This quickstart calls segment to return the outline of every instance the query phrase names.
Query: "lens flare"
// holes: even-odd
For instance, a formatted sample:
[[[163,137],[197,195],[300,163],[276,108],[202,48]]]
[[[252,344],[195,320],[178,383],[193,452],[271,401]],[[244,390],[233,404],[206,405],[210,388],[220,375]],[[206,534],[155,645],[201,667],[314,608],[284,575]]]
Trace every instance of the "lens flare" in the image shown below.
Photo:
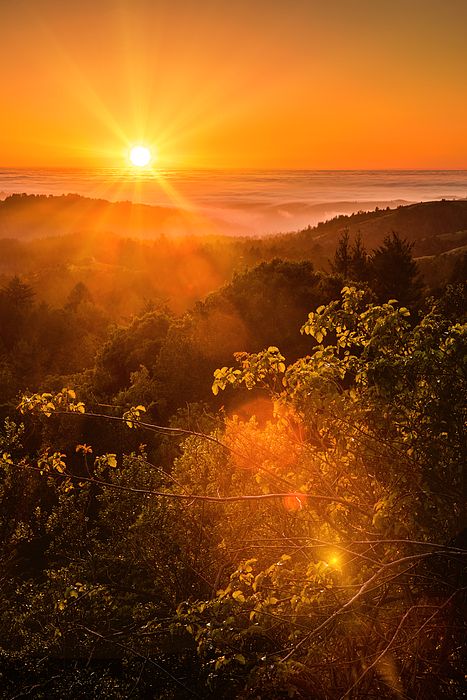
[[[283,504],[286,510],[290,512],[294,512],[302,510],[303,506],[304,498],[299,495],[294,494],[290,494],[283,498]]]

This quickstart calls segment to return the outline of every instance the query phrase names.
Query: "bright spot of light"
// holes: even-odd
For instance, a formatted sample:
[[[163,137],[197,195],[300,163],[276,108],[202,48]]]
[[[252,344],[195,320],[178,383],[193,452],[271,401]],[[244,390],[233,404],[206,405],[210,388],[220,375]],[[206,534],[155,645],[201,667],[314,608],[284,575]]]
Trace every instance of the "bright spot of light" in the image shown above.
[[[341,565],[341,561],[339,556],[335,555],[332,555],[328,560],[328,565],[333,568],[336,569],[340,569]]]
[[[139,167],[144,167],[148,165],[151,159],[151,153],[148,148],[140,145],[133,147],[130,152],[130,160],[133,165]]]

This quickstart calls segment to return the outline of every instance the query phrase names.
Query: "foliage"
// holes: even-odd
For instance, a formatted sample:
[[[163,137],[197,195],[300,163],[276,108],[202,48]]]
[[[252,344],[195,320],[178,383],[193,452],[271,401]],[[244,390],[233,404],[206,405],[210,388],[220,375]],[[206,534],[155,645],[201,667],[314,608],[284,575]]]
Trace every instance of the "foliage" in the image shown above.
[[[6,422],[0,452],[4,576],[0,620],[6,697],[13,695],[12,674],[24,663],[17,685],[38,697],[89,694],[89,667],[97,689],[103,697],[303,698],[386,697],[461,698],[463,690],[462,660],[465,611],[465,543],[452,538],[465,527],[465,418],[467,327],[448,317],[438,302],[416,322],[407,308],[393,300],[375,305],[366,292],[347,285],[338,300],[321,305],[305,319],[301,336],[311,352],[288,364],[277,346],[236,354],[237,365],[216,370],[213,392],[231,388],[264,393],[272,407],[270,420],[226,416],[213,422],[197,406],[194,420],[187,428],[188,408],[166,427],[149,421],[143,404],[126,405],[120,414],[92,415],[73,389],[24,395],[20,403],[23,425]],[[127,454],[80,441],[65,447],[60,419],[117,423],[129,441],[142,430],[178,441],[172,465],[150,460],[144,445]],[[57,675],[53,663],[66,659],[76,660]],[[26,444],[29,435],[41,435],[34,449]]]
[[[44,381],[49,387],[54,377],[81,371],[92,364],[97,348],[102,342],[108,326],[108,320],[99,308],[88,298],[83,290],[78,291],[73,303],[59,309],[53,309],[36,301],[33,288],[14,276],[0,291],[0,324],[2,331],[0,342],[0,389],[4,410],[13,403],[19,391],[27,389],[38,390]]]
[[[128,327],[117,327],[102,348],[97,358],[95,387],[97,392],[108,398],[114,393],[129,386],[132,373],[138,372],[141,368],[152,369],[156,363],[163,342],[167,334],[170,323],[170,316],[163,311],[153,311],[134,319]]]
[[[157,366],[154,371],[159,380],[159,391],[166,403],[166,413],[169,415],[186,402],[213,400],[209,390],[210,380],[215,369],[229,360],[236,351],[256,352],[270,345],[280,345],[285,356],[290,360],[294,360],[306,351],[307,343],[300,335],[298,328],[300,323],[312,304],[330,301],[339,292],[340,284],[338,278],[313,271],[313,266],[308,262],[286,262],[275,259],[234,276],[232,282],[196,305],[192,311],[172,324],[162,347]]]
[[[326,697],[332,686],[342,698],[355,685],[361,693],[376,692],[380,698],[392,692],[444,698],[440,688],[446,683],[446,697],[458,697],[460,677],[454,628],[465,597],[460,580],[462,563],[452,564],[450,573],[438,565],[435,577],[431,562],[430,542],[443,542],[465,527],[465,416],[467,327],[447,322],[434,310],[412,328],[408,310],[392,302],[379,306],[365,303],[363,292],[344,287],[341,303],[334,302],[313,312],[301,330],[321,342],[331,333],[334,344],[315,348],[313,354],[284,369],[276,347],[263,354],[239,358],[240,369],[224,368],[216,373],[212,390],[239,385],[268,387],[276,406],[277,421],[286,421],[307,457],[288,465],[295,500],[286,505],[295,509],[298,527],[291,534],[280,530],[287,563],[281,557],[267,567],[242,563],[219,598],[233,600],[227,613],[236,633],[227,645],[244,651],[243,641],[257,619],[257,633],[266,635],[269,643],[248,659],[255,674],[267,668],[271,657],[290,664],[287,684],[296,692]],[[335,503],[319,509],[305,493],[320,494],[335,495]],[[271,575],[277,566],[292,569],[279,582]],[[429,644],[429,629],[443,641],[440,648]],[[447,678],[430,679],[433,668],[444,669]],[[267,580],[266,608],[258,583]],[[210,637],[212,628],[201,625],[204,637]],[[429,560],[420,570],[417,560]],[[314,582],[314,597],[306,592]],[[217,653],[225,655],[225,645]],[[275,642],[271,651],[272,629]]]

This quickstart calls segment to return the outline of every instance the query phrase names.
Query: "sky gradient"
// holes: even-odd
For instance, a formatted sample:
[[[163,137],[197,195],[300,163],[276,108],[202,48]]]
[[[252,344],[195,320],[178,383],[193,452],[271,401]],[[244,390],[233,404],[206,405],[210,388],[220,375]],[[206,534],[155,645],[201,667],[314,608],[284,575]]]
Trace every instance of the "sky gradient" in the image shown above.
[[[0,167],[67,166],[118,166],[124,163],[129,147],[140,142],[157,150],[162,167],[322,168],[327,169],[422,168],[467,168],[467,43],[465,39],[467,8],[466,0],[258,0],[227,2],[220,0],[0,0],[0,64],[2,68],[0,123]]]

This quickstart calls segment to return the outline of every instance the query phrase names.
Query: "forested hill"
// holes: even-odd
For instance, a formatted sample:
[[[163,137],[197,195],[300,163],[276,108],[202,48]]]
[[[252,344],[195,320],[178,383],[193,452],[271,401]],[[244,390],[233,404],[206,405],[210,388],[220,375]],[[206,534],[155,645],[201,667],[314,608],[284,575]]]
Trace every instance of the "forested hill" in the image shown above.
[[[393,232],[413,243],[413,252],[428,288],[436,289],[448,282],[464,260],[467,243],[467,201],[440,201],[338,217],[303,231],[260,238],[213,235],[209,226],[204,227],[201,220],[189,214],[182,221],[175,210],[125,203],[116,204],[74,196],[56,197],[17,195],[0,202],[0,284],[6,284],[12,275],[18,275],[32,287],[38,299],[57,307],[62,306],[76,284],[84,283],[92,295],[113,318],[129,317],[140,312],[147,302],[167,303],[174,312],[182,312],[231,279],[233,274],[277,258],[290,261],[310,260],[316,270],[328,270],[340,237],[348,229],[351,244],[359,232],[368,253],[381,245],[385,237]]]
[[[334,250],[338,238],[344,230],[348,230],[351,240],[359,233],[367,249],[373,249],[382,244],[385,237],[395,232],[413,244],[413,253],[415,257],[443,253],[467,244],[467,200],[442,200],[402,206],[397,208],[362,212],[348,216],[341,215],[312,228],[278,237],[281,245],[289,246],[294,249],[304,249],[313,250],[318,244],[323,251]]]
[[[112,202],[102,199],[93,199],[73,194],[59,196],[15,194],[0,202],[0,238],[17,238],[23,240],[68,234],[80,231],[97,232],[111,232],[119,235],[137,238],[152,238],[162,234],[173,236],[218,232],[230,233],[229,225],[225,222],[207,218],[191,210],[171,207],[136,204],[128,201]]]
[[[153,239],[161,236],[176,237],[208,235],[228,233],[235,234],[235,230],[224,221],[208,218],[191,210],[93,199],[75,195],[52,196],[19,194],[11,196],[0,202],[0,238],[13,238],[25,241],[40,238],[83,232],[113,233],[124,237]],[[385,237],[393,232],[413,243],[413,256],[436,255],[467,244],[467,199],[461,200],[445,200],[401,206],[395,209],[380,209],[339,216],[299,232],[287,233],[252,239],[265,252],[273,247],[280,257],[318,257],[323,253],[325,260],[335,248],[338,238],[344,230],[348,230],[352,240],[359,232],[368,251],[381,245]]]

